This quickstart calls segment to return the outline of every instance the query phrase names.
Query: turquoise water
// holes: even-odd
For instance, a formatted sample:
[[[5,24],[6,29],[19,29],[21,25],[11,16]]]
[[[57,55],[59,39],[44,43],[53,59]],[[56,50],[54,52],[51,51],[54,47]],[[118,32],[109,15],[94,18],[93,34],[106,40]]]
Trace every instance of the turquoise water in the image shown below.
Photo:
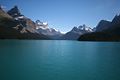
[[[62,41],[40,40],[42,41],[36,40],[0,40],[0,80],[120,80],[120,43],[118,42],[87,42],[69,41],[60,40]]]

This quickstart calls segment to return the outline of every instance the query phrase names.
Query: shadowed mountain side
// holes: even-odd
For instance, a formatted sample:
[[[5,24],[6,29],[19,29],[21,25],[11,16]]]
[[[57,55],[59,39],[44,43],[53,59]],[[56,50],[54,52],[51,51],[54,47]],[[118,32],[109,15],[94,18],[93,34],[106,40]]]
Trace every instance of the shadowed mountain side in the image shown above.
[[[36,30],[35,29],[35,23],[33,21],[26,17],[22,15],[22,19],[20,13],[17,11],[19,11],[17,7],[15,5],[15,8],[11,9],[10,11],[12,10],[12,12],[8,14],[9,13],[5,12],[0,6],[0,39],[50,39],[50,38],[42,34],[38,34]],[[17,16],[13,16],[13,14],[15,15]],[[17,14],[18,13],[20,14]]]
[[[78,40],[81,41],[120,41],[120,15],[116,16],[115,16],[113,20],[112,19],[112,23],[111,21],[108,27],[107,25],[105,26],[100,26],[103,30],[102,31],[96,30],[96,32],[85,34],[84,34],[81,36],[80,36]],[[102,27],[106,27],[106,30],[105,28],[103,29]]]
[[[67,33],[60,38],[62,40],[75,40],[79,38],[80,34],[72,32],[69,32]]]
[[[87,34],[85,34],[79,37],[81,38],[77,39],[80,41],[120,41],[120,28],[115,28],[117,29],[109,30],[111,31],[107,30],[102,32],[95,32]]]
[[[6,20],[2,22],[4,22],[2,25],[0,21],[0,39],[50,39],[46,36],[41,34],[41,35],[36,33],[32,33],[28,31],[26,32],[28,33],[23,33],[21,34],[19,30],[13,29],[15,28],[11,26],[15,26],[18,24],[12,20],[9,20],[5,19]],[[19,27],[21,27],[20,25]]]
[[[61,39],[66,40],[76,40],[80,37],[79,36],[84,34],[87,33],[93,32],[93,28],[92,30],[89,26],[88,28],[85,24],[77,27],[73,27],[73,29],[62,36]]]

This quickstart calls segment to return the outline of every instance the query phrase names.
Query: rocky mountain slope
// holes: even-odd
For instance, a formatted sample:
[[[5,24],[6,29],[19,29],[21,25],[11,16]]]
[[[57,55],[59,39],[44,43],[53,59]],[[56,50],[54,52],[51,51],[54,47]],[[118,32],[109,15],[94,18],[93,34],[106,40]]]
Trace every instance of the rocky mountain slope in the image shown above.
[[[93,32],[93,30],[89,27],[85,26],[87,25],[81,25],[83,26],[75,27],[70,31],[66,33],[66,34],[61,37],[61,39],[68,40],[77,40],[78,39],[80,35],[87,33]]]
[[[120,41],[120,15],[116,15],[111,22],[105,21],[102,20],[98,25],[100,25],[96,27],[96,31],[92,33],[85,34],[81,36],[80,36],[78,40],[83,41]]]
[[[48,37],[42,34],[38,34],[38,33],[35,29],[36,27],[34,22],[30,19],[21,14],[20,11],[17,6],[14,6],[12,9],[7,12],[5,11],[0,7],[0,39],[49,39]]]

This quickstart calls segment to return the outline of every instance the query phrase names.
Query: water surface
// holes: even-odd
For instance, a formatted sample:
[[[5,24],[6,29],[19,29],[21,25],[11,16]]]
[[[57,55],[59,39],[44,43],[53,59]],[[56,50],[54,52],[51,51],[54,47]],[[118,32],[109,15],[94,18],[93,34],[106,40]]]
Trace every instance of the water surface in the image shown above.
[[[120,43],[118,42],[87,42],[69,41],[60,40],[62,41],[53,40],[55,41],[49,40],[0,40],[0,80],[120,80]]]

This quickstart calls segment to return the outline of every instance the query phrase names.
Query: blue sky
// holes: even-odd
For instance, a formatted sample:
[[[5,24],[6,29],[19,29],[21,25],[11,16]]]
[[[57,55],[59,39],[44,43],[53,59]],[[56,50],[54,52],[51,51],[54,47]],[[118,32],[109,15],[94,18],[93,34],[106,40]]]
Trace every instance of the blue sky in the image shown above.
[[[15,5],[18,5],[21,11],[21,13],[30,18],[34,21],[38,19],[45,22],[48,22],[49,26],[50,27],[55,28],[63,32],[66,32],[70,30],[75,26],[80,26],[78,25],[86,24],[86,25],[91,27],[95,27],[101,19],[109,20],[113,20],[112,19],[116,14],[120,13],[120,0],[0,0],[0,4],[6,7],[7,10],[11,8]]]

